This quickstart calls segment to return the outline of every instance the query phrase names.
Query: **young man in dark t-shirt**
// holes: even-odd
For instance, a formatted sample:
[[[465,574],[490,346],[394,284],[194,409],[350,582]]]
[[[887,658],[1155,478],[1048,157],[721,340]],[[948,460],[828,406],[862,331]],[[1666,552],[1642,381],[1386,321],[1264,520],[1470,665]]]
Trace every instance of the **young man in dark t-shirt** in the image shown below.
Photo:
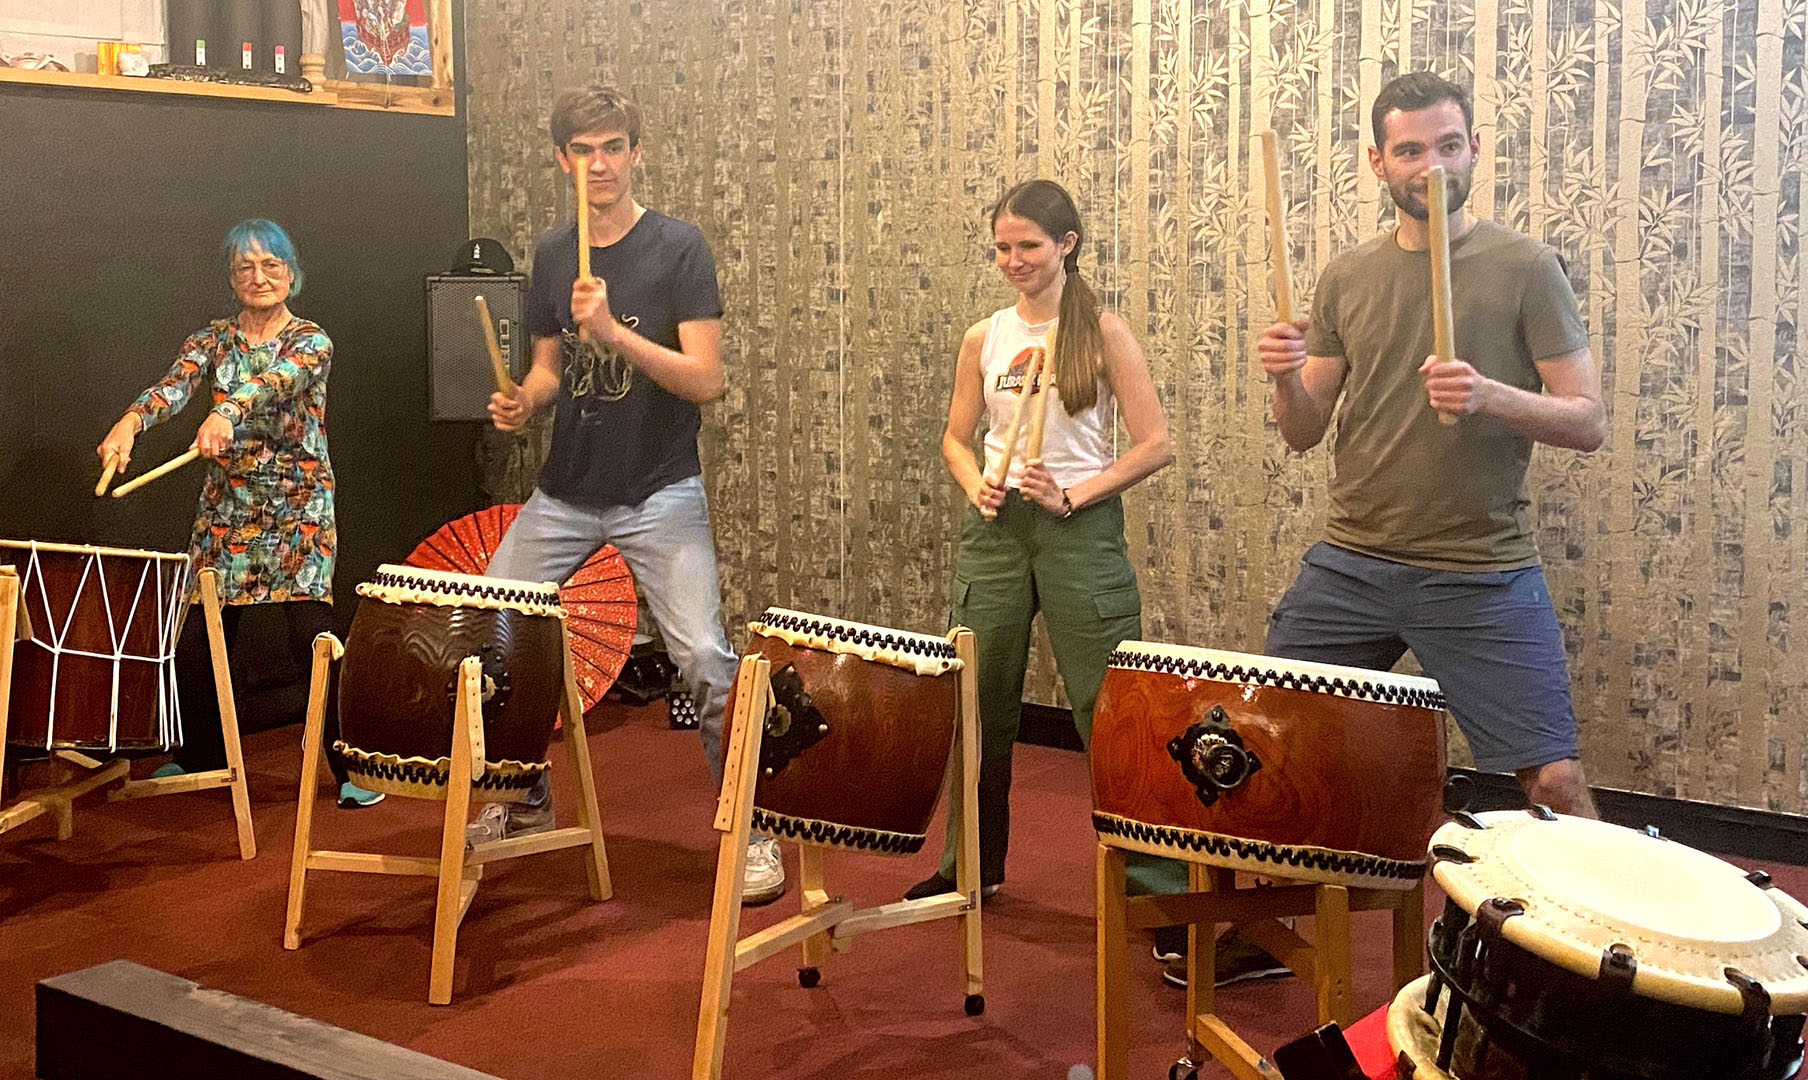
[[[486,574],[515,580],[563,581],[604,544],[619,548],[697,706],[704,751],[718,782],[724,704],[737,664],[723,631],[715,556],[696,443],[700,422],[699,404],[720,397],[725,384],[720,352],[722,310],[711,252],[697,227],[641,206],[632,195],[632,170],[641,157],[639,110],[617,90],[594,88],[561,94],[550,121],[557,160],[564,172],[586,168],[590,229],[590,278],[579,277],[576,229],[570,223],[547,232],[536,247],[525,321],[533,342],[533,366],[514,395],[493,394],[488,409],[497,428],[513,432],[547,404],[556,407],[552,445],[534,492],[502,540]],[[472,843],[551,828],[552,816],[545,780],[521,803],[491,804],[469,829]],[[750,843],[744,897],[749,904],[768,901],[783,893],[784,877],[774,841],[758,836]]]

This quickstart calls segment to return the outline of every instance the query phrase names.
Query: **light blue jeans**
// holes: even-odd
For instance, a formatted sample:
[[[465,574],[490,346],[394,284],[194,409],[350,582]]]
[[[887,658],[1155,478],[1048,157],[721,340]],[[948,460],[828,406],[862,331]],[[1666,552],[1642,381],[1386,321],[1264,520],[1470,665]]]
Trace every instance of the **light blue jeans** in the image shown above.
[[[714,780],[721,781],[720,745],[725,701],[737,669],[737,657],[729,648],[721,619],[717,566],[702,478],[694,476],[667,486],[636,506],[592,506],[560,500],[536,489],[502,539],[486,572],[488,576],[528,581],[564,581],[604,544],[615,544],[630,569],[684,684],[696,703],[703,748]],[[543,805],[550,791],[544,773],[539,784],[521,801],[528,806]]]

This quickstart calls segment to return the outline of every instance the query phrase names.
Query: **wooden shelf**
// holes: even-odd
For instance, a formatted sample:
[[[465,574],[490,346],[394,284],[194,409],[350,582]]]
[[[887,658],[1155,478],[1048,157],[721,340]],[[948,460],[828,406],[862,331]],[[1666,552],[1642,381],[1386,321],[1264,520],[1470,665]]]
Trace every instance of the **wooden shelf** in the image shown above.
[[[455,94],[450,88],[402,86],[328,79],[308,93],[270,87],[138,77],[131,77],[0,67],[0,82],[91,90],[165,94],[273,102],[307,106],[348,108],[400,113],[452,116],[456,114]]]

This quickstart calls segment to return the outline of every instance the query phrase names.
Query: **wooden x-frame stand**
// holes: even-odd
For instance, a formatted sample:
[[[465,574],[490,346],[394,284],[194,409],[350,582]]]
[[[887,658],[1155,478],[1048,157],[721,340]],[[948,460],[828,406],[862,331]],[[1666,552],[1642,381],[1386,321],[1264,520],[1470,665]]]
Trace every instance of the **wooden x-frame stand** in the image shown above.
[[[821,965],[832,951],[847,951],[858,934],[940,918],[959,917],[966,1014],[977,1015],[984,1010],[982,965],[977,786],[979,746],[973,632],[962,628],[954,632],[955,653],[963,664],[958,674],[957,741],[948,777],[948,810],[958,834],[955,892],[861,909],[825,889],[821,846],[798,843],[802,912],[743,939],[738,936],[747,846],[750,836],[761,743],[772,692],[770,660],[753,654],[742,657],[738,671],[730,743],[724,755],[724,776],[714,827],[720,832],[715,891],[692,1073],[693,1080],[719,1080],[722,1071],[733,974],[795,945],[802,945],[799,983],[807,988],[818,984]]]
[[[226,760],[226,768],[166,777],[130,780],[129,763],[124,757],[103,761],[74,750],[54,750],[54,759],[79,769],[74,778],[56,786],[24,794],[10,807],[0,811],[0,835],[47,812],[55,814],[57,840],[67,840],[73,833],[73,801],[88,792],[116,783],[120,785],[107,793],[109,802],[223,787],[230,787],[241,858],[249,861],[257,853],[219,600],[216,570],[207,567],[198,574],[198,588],[207,631]],[[4,770],[6,747],[5,736],[15,642],[24,636],[18,613],[23,604],[19,580],[8,567],[0,576],[0,661],[0,773]]]
[[[588,846],[586,865],[590,897],[599,902],[610,899],[612,891],[584,724],[567,633],[562,634],[564,689],[559,710],[578,791],[578,826],[493,841],[466,850],[465,829],[474,785],[485,772],[481,661],[467,656],[460,666],[440,850],[437,857],[312,849],[312,816],[322,755],[325,709],[331,663],[343,656],[343,647],[332,634],[321,634],[315,641],[309,704],[303,742],[303,757],[283,944],[289,950],[299,949],[307,874],[311,869],[437,877],[438,885],[428,1002],[441,1005],[451,1002],[457,933],[488,863],[571,847]]]
[[[1346,1028],[1355,1020],[1351,991],[1351,912],[1392,910],[1393,974],[1396,991],[1420,975],[1425,963],[1422,878],[1409,889],[1374,889],[1276,879],[1272,885],[1238,888],[1234,870],[1195,862],[1188,863],[1191,892],[1131,897],[1126,896],[1126,848],[1101,841],[1097,857],[1097,1010],[1098,1080],[1129,1080],[1128,937],[1132,930],[1188,924],[1187,1051],[1173,1073],[1180,1080],[1206,1056],[1222,1063],[1237,1080],[1273,1080],[1279,1073],[1215,1014],[1213,977],[1218,926],[1231,923],[1315,988],[1320,1024],[1335,1022]],[[1314,940],[1308,943],[1280,920],[1298,916],[1314,916]]]

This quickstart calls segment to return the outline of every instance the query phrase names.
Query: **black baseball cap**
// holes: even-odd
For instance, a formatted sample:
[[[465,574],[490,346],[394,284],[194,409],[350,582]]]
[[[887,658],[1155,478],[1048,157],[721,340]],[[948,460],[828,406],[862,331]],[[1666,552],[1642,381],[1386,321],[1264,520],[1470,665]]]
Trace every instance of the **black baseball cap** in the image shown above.
[[[514,272],[514,263],[506,248],[499,240],[485,237],[468,239],[459,247],[452,262],[451,272],[461,274],[505,274]]]

